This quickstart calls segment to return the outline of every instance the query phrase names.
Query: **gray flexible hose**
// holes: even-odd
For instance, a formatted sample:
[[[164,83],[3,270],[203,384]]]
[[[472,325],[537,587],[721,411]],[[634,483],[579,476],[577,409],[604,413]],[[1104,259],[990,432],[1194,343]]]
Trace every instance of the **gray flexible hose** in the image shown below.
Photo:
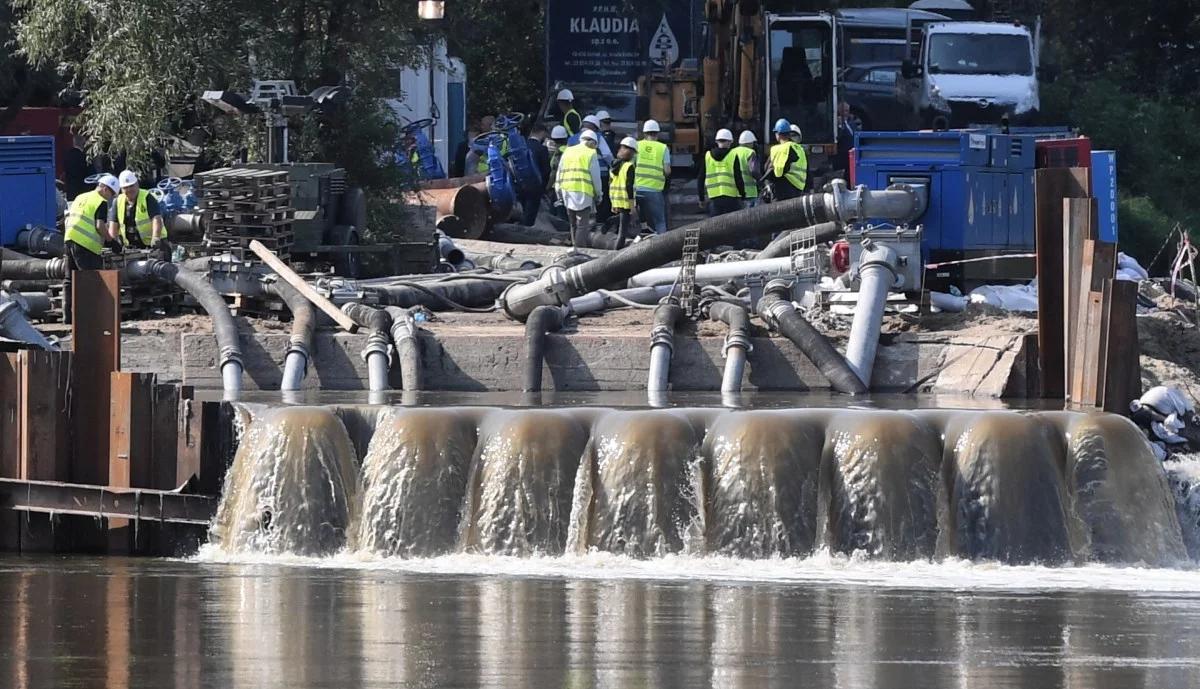
[[[651,332],[651,347],[647,389],[650,394],[668,390],[671,359],[673,351],[676,324],[684,318],[684,310],[675,299],[667,299],[654,311],[654,325]]]
[[[833,346],[826,337],[816,330],[792,305],[789,284],[781,281],[773,281],[766,286],[766,292],[758,304],[758,311],[768,326],[796,344],[801,351],[826,377],[834,390],[848,394],[862,394],[868,392],[866,387],[844,358]]]
[[[368,337],[362,355],[368,367],[368,389],[373,392],[381,392],[389,389],[389,374],[392,348],[390,332],[393,321],[392,316],[385,310],[358,303],[346,303],[342,308],[343,312],[361,326],[368,329]]]
[[[283,377],[279,388],[284,391],[293,391],[302,389],[311,357],[316,324],[315,310],[311,302],[292,286],[283,280],[262,283],[263,292],[283,299],[292,315],[292,322],[288,349],[285,357]]]
[[[725,323],[729,329],[724,343],[723,352],[726,359],[721,388],[721,392],[725,393],[741,391],[747,357],[752,347],[749,335],[749,325],[750,319],[748,309],[742,305],[729,302],[717,301],[707,306],[706,313],[710,319]]]
[[[407,392],[415,392],[423,390],[422,354],[419,335],[412,309],[388,307],[385,309],[392,319],[391,336],[396,349],[401,371],[402,389]]]
[[[525,323],[525,336],[526,356],[523,391],[528,392],[541,391],[543,368],[547,334],[561,329],[565,319],[565,308],[543,305],[534,309]]]

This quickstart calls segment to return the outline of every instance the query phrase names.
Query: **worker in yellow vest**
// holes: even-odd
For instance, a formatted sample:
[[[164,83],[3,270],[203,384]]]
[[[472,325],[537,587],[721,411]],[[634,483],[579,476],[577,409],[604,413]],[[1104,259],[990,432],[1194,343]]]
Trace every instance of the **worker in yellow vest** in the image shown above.
[[[733,149],[733,153],[738,156],[743,175],[744,187],[743,201],[745,207],[752,207],[757,204],[759,191],[758,180],[761,173],[758,160],[758,154],[756,149],[757,139],[754,133],[748,129],[740,134],[738,141],[739,145]]]
[[[103,268],[101,254],[105,245],[116,239],[109,231],[109,207],[120,190],[118,179],[110,174],[104,174],[99,179],[95,189],[78,195],[70,205],[65,224],[65,253],[73,270],[99,270]]]
[[[707,199],[709,217],[715,217],[742,209],[742,200],[745,194],[745,182],[739,156],[733,152],[733,133],[728,129],[722,129],[717,132],[715,139],[717,146],[705,153],[704,164],[698,175],[699,194],[702,201]]]
[[[562,124],[568,133],[568,137],[573,137],[582,131],[582,119],[579,113],[574,106],[574,97],[572,92],[568,89],[561,89],[556,96],[557,106],[562,116]]]
[[[137,175],[132,170],[125,170],[119,175],[120,194],[110,206],[109,213],[110,233],[127,247],[146,249],[153,248],[157,250],[162,261],[170,261],[171,252],[158,200],[146,190],[141,189]]]
[[[594,132],[585,129],[581,134],[579,143],[566,149],[559,163],[556,180],[557,193],[567,211],[573,245],[586,248],[596,205],[603,196],[598,153],[598,135]]]
[[[773,200],[785,200],[800,196],[807,186],[807,159],[802,145],[793,141],[792,125],[785,119],[779,119],[774,127],[777,143],[771,147],[769,158],[770,165],[767,176],[772,182]]]
[[[635,195],[639,218],[650,226],[657,235],[667,232],[667,220],[666,191],[670,174],[671,164],[670,152],[667,146],[658,140],[661,132],[660,124],[651,118],[645,122],[642,129],[644,137],[638,144],[634,183]]]
[[[620,246],[637,236],[637,232],[633,217],[634,181],[635,158],[639,142],[632,137],[625,137],[620,143],[611,169],[609,193],[612,209],[618,218],[618,229],[621,239]]]

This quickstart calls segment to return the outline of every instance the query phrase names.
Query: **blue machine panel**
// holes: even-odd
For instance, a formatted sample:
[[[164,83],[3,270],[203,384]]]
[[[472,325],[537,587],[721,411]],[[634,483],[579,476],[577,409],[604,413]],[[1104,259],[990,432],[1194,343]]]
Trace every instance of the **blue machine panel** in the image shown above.
[[[854,139],[858,164],[896,162],[913,164],[922,163],[939,163],[963,165],[988,165],[988,135],[974,132],[956,131],[920,131],[916,132],[859,132]]]
[[[28,225],[38,225],[54,229],[56,225],[57,211],[55,180],[54,139],[47,136],[24,136],[20,137],[0,137],[0,245],[7,246],[14,244],[18,233]]]
[[[1115,151],[1093,151],[1091,157],[1091,192],[1096,201],[1099,221],[1098,236],[1101,241],[1116,243],[1118,239],[1118,208]]]

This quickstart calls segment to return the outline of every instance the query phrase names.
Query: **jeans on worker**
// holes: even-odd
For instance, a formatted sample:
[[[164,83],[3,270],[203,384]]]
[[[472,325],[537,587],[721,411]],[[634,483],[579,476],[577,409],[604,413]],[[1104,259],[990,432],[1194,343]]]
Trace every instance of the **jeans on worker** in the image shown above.
[[[573,246],[580,247],[584,247],[588,246],[588,235],[591,230],[593,211],[591,207],[580,210],[567,210]]]
[[[540,192],[535,194],[523,194],[520,199],[522,207],[522,225],[527,226],[535,226],[538,215],[542,199],[542,195]]]
[[[708,207],[708,213],[710,218],[741,210],[743,208],[742,199],[735,197],[717,197],[709,200]]]
[[[666,200],[664,192],[636,189],[635,196],[639,217],[654,230],[655,234],[662,234],[667,231]]]

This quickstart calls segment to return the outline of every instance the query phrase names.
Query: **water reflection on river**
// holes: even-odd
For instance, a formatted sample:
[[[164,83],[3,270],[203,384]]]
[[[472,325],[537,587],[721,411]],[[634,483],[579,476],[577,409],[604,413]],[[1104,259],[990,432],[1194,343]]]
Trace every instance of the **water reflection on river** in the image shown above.
[[[450,576],[393,571],[111,559],[33,559],[0,556],[0,687],[111,688],[418,687],[721,688],[776,687],[1068,687],[1082,689],[1200,687],[1200,598],[1177,594],[1136,594],[1108,591],[1022,592],[884,589],[855,585]]]

